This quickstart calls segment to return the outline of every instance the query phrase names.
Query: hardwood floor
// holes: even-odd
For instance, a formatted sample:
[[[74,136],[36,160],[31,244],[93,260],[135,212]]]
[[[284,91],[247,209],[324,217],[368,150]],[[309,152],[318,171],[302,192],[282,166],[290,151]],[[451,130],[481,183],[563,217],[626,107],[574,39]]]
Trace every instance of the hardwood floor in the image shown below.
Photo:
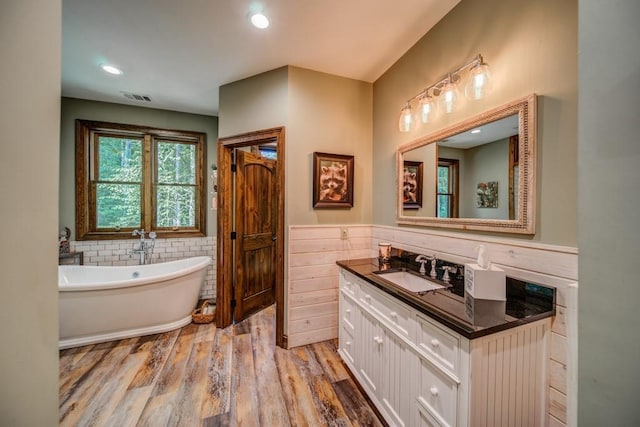
[[[288,350],[275,347],[274,318],[276,309],[272,306],[240,323],[223,329],[216,329],[213,324],[201,325],[191,324],[172,332],[69,349],[60,351],[59,417],[61,426],[348,426],[381,426],[379,420],[349,375],[336,351],[337,341],[329,341]]]

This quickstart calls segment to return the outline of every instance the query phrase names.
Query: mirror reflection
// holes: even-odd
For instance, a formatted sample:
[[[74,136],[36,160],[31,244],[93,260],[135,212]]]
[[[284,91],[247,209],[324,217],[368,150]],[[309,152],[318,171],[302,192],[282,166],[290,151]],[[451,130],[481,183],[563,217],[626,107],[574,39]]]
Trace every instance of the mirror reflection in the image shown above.
[[[424,139],[412,142],[398,149],[398,171],[399,193],[397,223],[432,225],[450,227],[526,233],[533,233],[533,186],[528,182],[534,182],[535,114],[535,94],[523,99],[483,114]]]

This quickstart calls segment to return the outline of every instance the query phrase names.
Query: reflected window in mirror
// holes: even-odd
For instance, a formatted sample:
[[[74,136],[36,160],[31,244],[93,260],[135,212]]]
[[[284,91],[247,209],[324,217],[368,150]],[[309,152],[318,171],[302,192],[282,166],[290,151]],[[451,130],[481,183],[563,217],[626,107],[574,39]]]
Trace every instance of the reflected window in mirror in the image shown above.
[[[518,134],[510,136],[509,141],[509,219],[513,220],[517,219],[518,193],[518,171],[519,159]]]
[[[437,183],[437,217],[442,218],[457,218],[458,216],[459,183],[459,161],[455,159],[438,158]]]

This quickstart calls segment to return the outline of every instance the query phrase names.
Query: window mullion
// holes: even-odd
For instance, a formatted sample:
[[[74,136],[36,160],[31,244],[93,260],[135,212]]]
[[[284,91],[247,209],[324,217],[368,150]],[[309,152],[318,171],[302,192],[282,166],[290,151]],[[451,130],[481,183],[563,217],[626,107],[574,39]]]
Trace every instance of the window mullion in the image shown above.
[[[144,135],[143,166],[143,190],[142,205],[143,227],[148,231],[152,230],[154,206],[154,181],[153,164],[154,166],[153,157],[154,152],[153,145],[153,138],[148,134]]]

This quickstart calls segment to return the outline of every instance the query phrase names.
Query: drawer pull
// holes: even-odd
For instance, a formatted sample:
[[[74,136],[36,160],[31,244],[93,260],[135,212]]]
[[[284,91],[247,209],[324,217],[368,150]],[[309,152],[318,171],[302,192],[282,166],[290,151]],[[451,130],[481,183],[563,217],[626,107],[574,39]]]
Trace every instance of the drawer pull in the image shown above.
[[[395,311],[392,311],[390,314],[391,317],[393,318],[397,318],[398,315],[397,314]]]
[[[383,342],[382,338],[381,338],[377,336],[372,339],[378,344],[382,344]]]
[[[430,391],[431,395],[433,396],[437,396],[438,394],[438,389],[434,386],[432,386],[429,391]]]
[[[345,312],[347,313],[351,313],[351,309],[346,309]]]
[[[437,348],[439,345],[439,341],[436,339],[432,339],[431,342],[431,346],[435,348]]]
[[[348,346],[352,345],[351,344],[351,341],[346,341],[345,345]]]

